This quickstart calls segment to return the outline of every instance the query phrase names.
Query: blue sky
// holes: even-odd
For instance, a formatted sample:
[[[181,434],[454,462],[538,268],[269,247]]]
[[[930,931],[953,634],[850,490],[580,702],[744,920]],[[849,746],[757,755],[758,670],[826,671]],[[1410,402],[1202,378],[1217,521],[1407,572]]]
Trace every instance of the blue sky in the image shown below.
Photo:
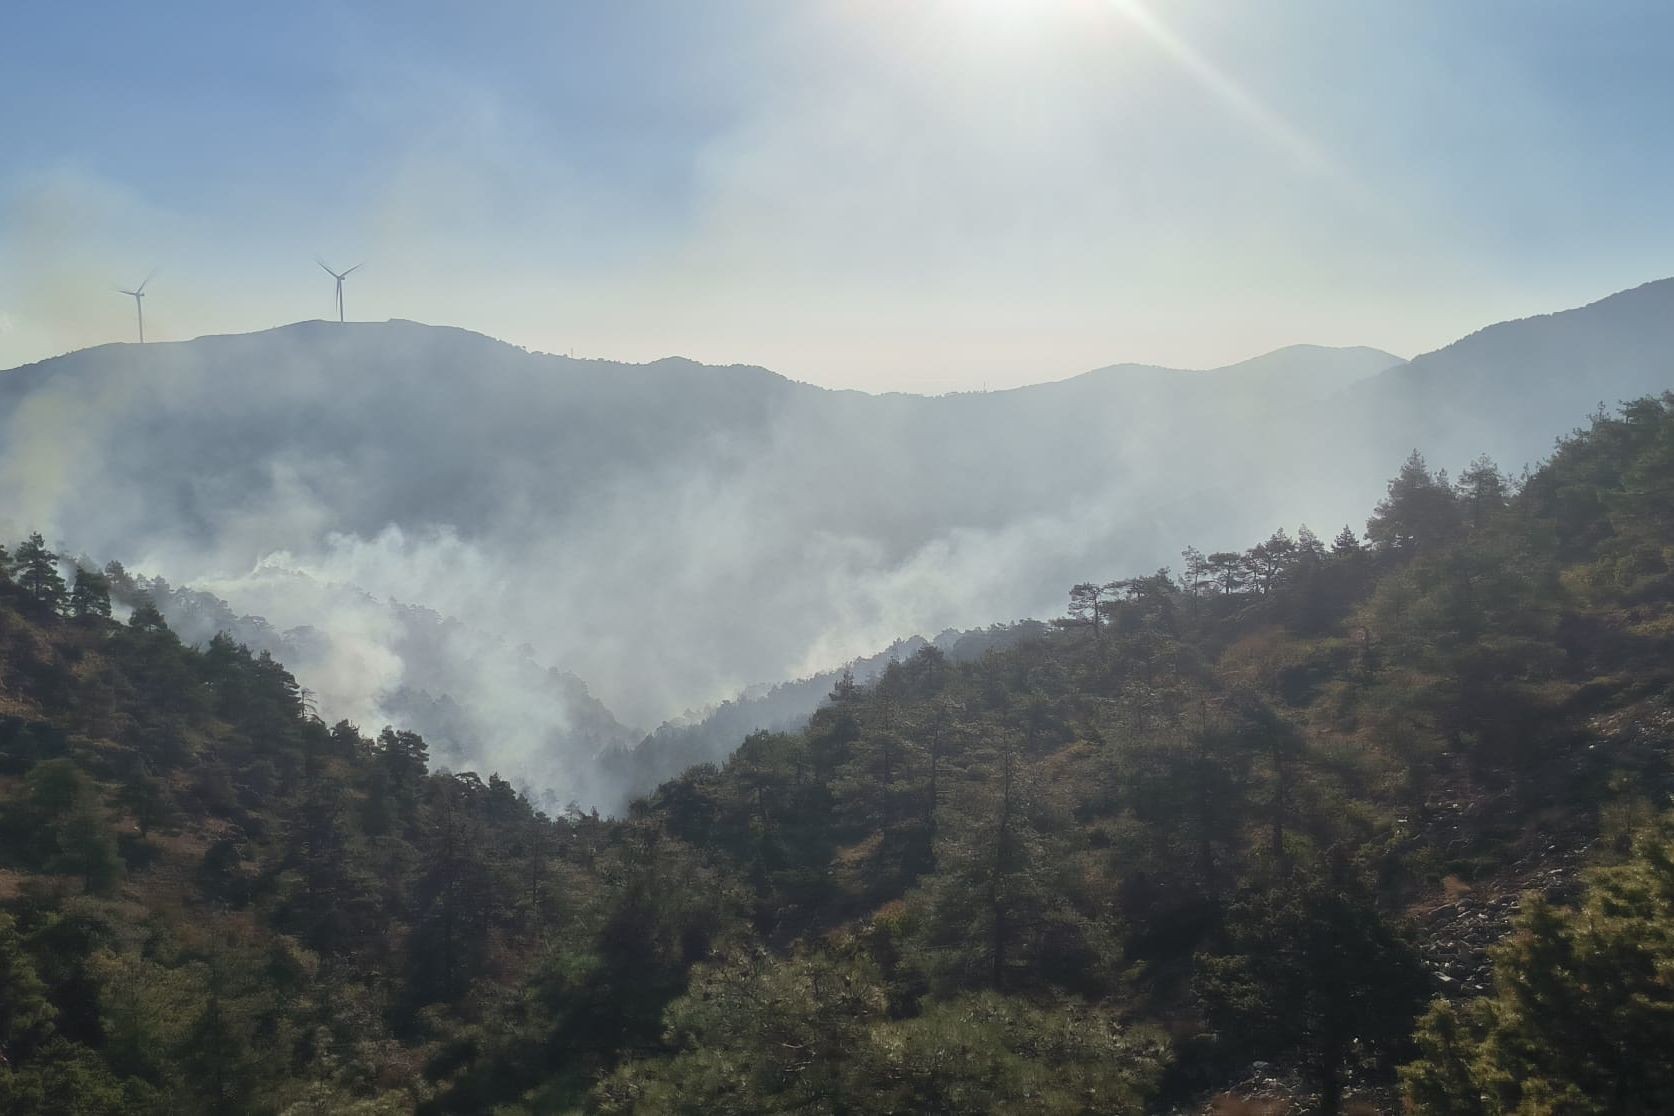
[[[311,260],[367,264],[347,287],[351,318],[407,317],[474,328],[532,348],[643,361],[667,354],[765,364],[802,380],[874,390],[936,391],[1050,379],[1120,359],[1208,367],[1293,342],[1376,345],[1410,356],[1495,319],[1558,309],[1674,272],[1674,7],[1659,3],[1210,4],[1171,0],[814,0],[613,3],[12,4],[0,10],[0,367],[132,335],[132,305],[111,289],[159,268],[147,301],[148,335],[161,340],[256,328],[331,313],[331,282]]]

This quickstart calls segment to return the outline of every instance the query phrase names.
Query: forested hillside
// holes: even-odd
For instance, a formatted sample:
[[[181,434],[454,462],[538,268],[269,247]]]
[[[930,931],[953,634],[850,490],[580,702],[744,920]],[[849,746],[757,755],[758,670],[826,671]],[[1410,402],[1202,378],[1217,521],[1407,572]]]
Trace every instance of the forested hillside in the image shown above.
[[[798,730],[827,698],[834,685],[846,674],[851,681],[872,682],[891,664],[930,647],[955,663],[978,659],[988,652],[1039,636],[1047,626],[1035,619],[967,631],[945,630],[932,641],[916,636],[901,640],[876,655],[859,658],[842,667],[769,687],[756,687],[693,718],[664,723],[635,746],[604,753],[603,768],[618,777],[623,785],[644,792],[662,781],[657,773],[678,772],[696,764],[722,761],[736,749],[739,741],[757,731]]]
[[[1674,395],[1599,416],[1519,484],[1484,459],[1452,481],[1411,457],[1361,532],[1278,531],[1245,552],[1186,552],[1176,570],[1123,571],[1069,589],[1067,615],[1035,636],[960,662],[928,646],[863,686],[843,678],[803,729],[750,735],[724,763],[690,768],[616,818],[543,815],[496,775],[431,771],[425,740],[398,727],[324,724],[284,667],[225,638],[188,648],[142,598],[116,619],[109,599],[122,571],[67,570],[36,535],[5,557],[0,611],[0,1110],[19,1113],[1088,1112],[1200,1111],[1217,1097],[1293,1099],[1302,1109],[1494,1113],[1666,1112],[1674,1089],[1674,837],[1659,819],[1674,784]]]

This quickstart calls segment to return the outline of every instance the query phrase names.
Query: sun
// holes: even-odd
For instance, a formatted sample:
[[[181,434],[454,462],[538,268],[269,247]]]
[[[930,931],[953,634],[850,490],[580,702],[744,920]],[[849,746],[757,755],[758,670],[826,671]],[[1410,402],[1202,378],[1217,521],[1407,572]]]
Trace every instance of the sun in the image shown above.
[[[995,25],[1025,24],[1039,18],[1048,9],[1057,6],[1059,0],[951,0],[951,6],[959,10],[965,18],[982,24]]]

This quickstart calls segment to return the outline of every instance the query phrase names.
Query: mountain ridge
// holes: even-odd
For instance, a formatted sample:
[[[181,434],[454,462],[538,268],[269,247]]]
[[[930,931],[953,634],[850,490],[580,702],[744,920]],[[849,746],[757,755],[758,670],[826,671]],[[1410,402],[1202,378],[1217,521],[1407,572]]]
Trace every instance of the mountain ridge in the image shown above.
[[[887,396],[932,399],[953,395],[978,394],[997,395],[1067,383],[1084,378],[1125,371],[1158,372],[1189,376],[1233,374],[1266,369],[1266,365],[1292,357],[1334,354],[1387,362],[1387,368],[1403,362],[1402,358],[1367,345],[1331,346],[1302,342],[1287,345],[1224,365],[1194,368],[1136,362],[1117,362],[1058,377],[985,392],[962,390],[933,394],[894,390],[876,391],[851,387],[833,387],[802,380],[763,365],[745,361],[711,363],[675,354],[638,362],[606,357],[581,357],[531,348],[466,327],[395,318],[381,321],[333,322],[323,319],[310,319],[241,332],[206,334],[179,340],[155,340],[144,343],[144,349],[162,349],[261,339],[289,340],[299,337],[332,338],[330,331],[385,331],[399,340],[403,331],[419,332],[431,339],[487,343],[538,360],[560,362],[564,367],[605,366],[615,369],[697,370],[704,372],[761,374],[773,379],[832,394],[853,393],[874,398]],[[142,350],[141,343],[113,340],[0,370],[0,378],[92,354]]]

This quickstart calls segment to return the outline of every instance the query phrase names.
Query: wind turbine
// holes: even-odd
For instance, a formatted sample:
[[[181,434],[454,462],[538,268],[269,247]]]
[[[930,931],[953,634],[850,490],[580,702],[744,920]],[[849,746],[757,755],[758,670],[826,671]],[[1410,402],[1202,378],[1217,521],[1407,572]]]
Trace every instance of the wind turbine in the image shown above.
[[[143,303],[144,291],[146,286],[155,274],[154,269],[135,290],[116,289],[121,293],[135,298],[138,323],[139,342],[144,344],[143,311]]]
[[[336,273],[320,258],[316,256],[316,261],[328,274],[332,275],[336,282],[335,300],[339,315],[340,325],[344,320],[343,282],[347,277],[364,264],[358,264],[341,273]]]

